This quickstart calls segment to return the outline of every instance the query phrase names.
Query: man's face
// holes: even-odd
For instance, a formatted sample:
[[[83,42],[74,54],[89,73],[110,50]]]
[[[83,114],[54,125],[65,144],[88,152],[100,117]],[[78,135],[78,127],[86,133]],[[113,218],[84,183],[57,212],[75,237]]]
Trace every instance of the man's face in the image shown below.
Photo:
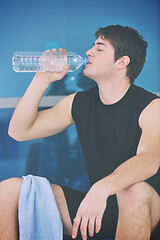
[[[87,55],[89,59],[89,62],[85,67],[83,71],[84,75],[96,81],[97,79],[97,81],[101,79],[111,78],[112,77],[115,70],[116,65],[115,67],[114,53],[114,49],[113,47],[108,40],[107,40],[100,37],[94,42],[93,47],[86,52]]]

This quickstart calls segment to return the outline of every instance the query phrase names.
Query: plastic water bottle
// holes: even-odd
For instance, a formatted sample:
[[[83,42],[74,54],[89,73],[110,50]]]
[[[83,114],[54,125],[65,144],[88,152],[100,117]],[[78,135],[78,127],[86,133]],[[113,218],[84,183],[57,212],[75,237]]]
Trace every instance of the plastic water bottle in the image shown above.
[[[88,62],[88,58],[86,57],[83,58],[79,55],[73,52],[59,52],[61,51],[56,52],[50,51],[51,52],[33,51],[18,51],[13,54],[12,61],[13,70],[17,72],[44,72],[48,71],[53,72],[59,72],[62,70],[64,65],[69,64],[69,70],[67,71],[71,72],[75,71],[80,67],[87,64]]]

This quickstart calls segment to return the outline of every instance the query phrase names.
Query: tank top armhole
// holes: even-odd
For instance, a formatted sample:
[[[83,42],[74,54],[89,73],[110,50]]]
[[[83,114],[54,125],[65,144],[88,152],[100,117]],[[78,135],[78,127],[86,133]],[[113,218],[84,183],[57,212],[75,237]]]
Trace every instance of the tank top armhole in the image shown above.
[[[78,95],[79,92],[78,91],[74,97],[72,104],[71,110],[71,114],[74,121],[75,123],[76,119],[76,99]]]

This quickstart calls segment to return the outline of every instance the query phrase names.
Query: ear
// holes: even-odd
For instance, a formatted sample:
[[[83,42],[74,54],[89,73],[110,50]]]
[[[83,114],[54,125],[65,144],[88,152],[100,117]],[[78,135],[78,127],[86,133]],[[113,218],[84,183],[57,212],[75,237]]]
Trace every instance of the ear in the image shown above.
[[[117,60],[118,62],[118,69],[122,69],[127,67],[127,66],[130,62],[130,58],[128,56],[124,56],[122,57]]]

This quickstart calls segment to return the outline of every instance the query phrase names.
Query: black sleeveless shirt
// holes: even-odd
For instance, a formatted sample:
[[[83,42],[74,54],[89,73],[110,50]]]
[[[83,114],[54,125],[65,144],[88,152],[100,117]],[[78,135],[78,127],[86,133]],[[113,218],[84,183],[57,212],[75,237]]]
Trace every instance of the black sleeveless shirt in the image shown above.
[[[149,92],[142,88],[137,86],[132,83],[124,96],[116,103],[109,105],[104,105],[100,98],[98,86],[82,92],[78,92],[75,96],[72,106],[72,116],[75,122],[78,134],[84,155],[88,173],[91,184],[92,184],[112,173],[118,166],[130,158],[135,156],[142,131],[138,123],[139,116],[144,109],[150,102],[158,97],[157,95]],[[147,180],[156,190],[160,195],[160,171],[154,176],[148,180]]]

